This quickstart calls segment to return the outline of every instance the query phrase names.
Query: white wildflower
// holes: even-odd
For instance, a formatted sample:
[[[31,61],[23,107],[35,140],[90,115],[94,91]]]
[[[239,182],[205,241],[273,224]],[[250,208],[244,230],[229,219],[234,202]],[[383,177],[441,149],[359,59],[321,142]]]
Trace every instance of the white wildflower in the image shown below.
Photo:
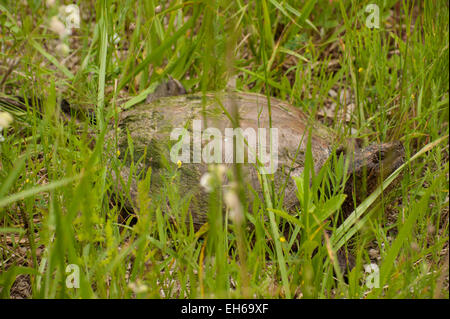
[[[200,180],[200,185],[204,188],[206,192],[210,192],[212,191],[212,187],[211,182],[212,177],[210,173],[207,173],[203,174]]]
[[[213,187],[216,182],[222,185],[224,174],[225,176],[226,168],[224,165],[220,164],[218,165],[210,165],[209,168],[209,172],[204,174],[203,175],[200,180],[200,185],[204,188],[206,192],[211,192],[213,189]]]
[[[120,36],[116,33],[114,33],[113,38],[113,42],[116,46],[117,45],[119,44],[121,40]]]
[[[70,5],[60,7],[59,10],[60,17],[65,21],[65,24],[70,31],[69,31],[71,34],[71,29],[74,28],[79,28],[80,26],[80,14],[78,6],[74,4],[68,4]]]
[[[215,165],[214,168],[216,173],[219,178],[220,181],[222,182],[224,174],[226,173],[226,166],[225,166],[221,164],[217,164],[219,165]]]
[[[137,283],[131,282],[133,283],[129,283],[128,286],[133,292],[138,294],[140,293],[144,293],[148,291],[148,286],[140,282],[135,282]]]
[[[50,25],[50,30],[59,35],[60,38],[63,38],[69,35],[70,33],[70,31],[65,27],[64,23],[59,20],[57,16],[53,16],[50,21],[49,27]]]
[[[13,122],[13,118],[11,114],[7,112],[0,112],[0,129],[7,128]]]
[[[0,142],[4,142],[4,138],[1,133],[3,129],[6,129],[12,123],[13,119],[12,115],[10,113],[6,112],[0,112]]]
[[[229,210],[229,219],[234,223],[238,224],[238,225],[242,223],[244,218],[243,212],[243,208],[237,193],[236,190],[236,185],[232,184],[229,189],[225,192],[224,197],[224,201]]]
[[[68,45],[64,43],[59,43],[56,47],[55,49],[57,54],[60,56],[66,56],[70,53],[70,49]]]

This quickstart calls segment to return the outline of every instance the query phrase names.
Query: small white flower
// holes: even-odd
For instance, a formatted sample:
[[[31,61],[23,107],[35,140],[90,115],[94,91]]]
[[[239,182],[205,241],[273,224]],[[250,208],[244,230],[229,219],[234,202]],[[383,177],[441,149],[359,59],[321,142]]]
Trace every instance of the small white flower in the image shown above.
[[[7,112],[0,112],[0,142],[2,142],[5,140],[1,133],[3,129],[9,127],[10,123],[12,123],[13,119],[12,115]]]
[[[224,201],[229,210],[229,217],[231,221],[237,224],[241,224],[243,221],[244,217],[243,212],[243,208],[238,196],[235,185],[231,184],[229,189],[225,192],[224,197]]]
[[[69,31],[71,34],[71,29],[74,28],[79,28],[80,26],[80,14],[78,6],[74,4],[70,4],[70,5],[60,7],[59,10],[60,17],[65,21],[65,24],[70,31]]]
[[[55,3],[55,0],[47,0],[46,3],[48,7],[52,7]]]
[[[215,165],[213,169],[217,175],[220,181],[222,182],[224,174],[225,174],[227,169],[226,166],[222,164],[217,164],[219,165]]]
[[[69,35],[70,33],[70,31],[66,29],[65,25],[59,20],[57,16],[53,16],[50,21],[49,27],[50,25],[50,30],[54,32],[60,36],[60,38],[63,38]]]
[[[60,56],[66,56],[70,53],[70,49],[68,45],[64,43],[59,43],[56,47],[55,49],[57,54]]]
[[[7,128],[13,122],[13,118],[11,114],[7,112],[0,112],[0,129]]]
[[[211,192],[213,189],[213,183],[217,181],[220,185],[223,181],[224,174],[226,173],[226,166],[220,164],[218,165],[210,165],[209,168],[209,172],[204,174],[203,175],[200,180],[200,185],[204,188],[206,192]]]
[[[140,282],[135,282],[137,283],[131,282],[133,283],[129,283],[128,286],[134,293],[144,293],[148,291],[148,286]]]
[[[113,38],[113,42],[115,45],[119,44],[121,40],[120,36],[116,33],[114,33]]]
[[[212,191],[211,180],[212,177],[210,173],[206,173],[204,174],[203,174],[200,180],[200,185],[204,188],[206,192],[210,192]]]

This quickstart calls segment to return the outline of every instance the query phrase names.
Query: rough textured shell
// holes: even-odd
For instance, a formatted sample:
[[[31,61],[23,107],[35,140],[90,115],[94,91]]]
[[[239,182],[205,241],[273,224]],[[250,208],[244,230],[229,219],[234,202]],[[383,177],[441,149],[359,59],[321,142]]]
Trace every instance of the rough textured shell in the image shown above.
[[[225,128],[233,128],[232,115],[237,105],[239,113],[239,126],[244,130],[248,128],[269,128],[269,109],[267,97],[259,94],[241,93],[210,93],[205,95],[186,95],[161,98],[149,104],[142,104],[121,113],[117,130],[111,130],[107,137],[113,142],[113,154],[117,153],[115,147],[120,151],[120,158],[125,159],[125,166],[120,169],[121,178],[126,182],[129,178],[131,165],[136,168],[136,176],[152,168],[151,192],[157,192],[161,188],[165,165],[177,165],[169,161],[169,149],[177,141],[170,141],[170,132],[175,128],[185,128],[191,131],[194,118],[204,120],[202,129],[213,127],[220,129],[223,135]],[[302,173],[309,129],[311,129],[312,150],[316,171],[320,169],[329,156],[333,142],[333,134],[328,128],[310,119],[300,109],[272,97],[270,103],[272,127],[278,129],[278,168],[274,176],[275,186],[281,186],[285,181],[289,182],[285,190],[285,206],[290,207],[296,203],[295,189],[291,178],[286,178],[287,174],[296,176]],[[179,169],[181,182],[180,194],[192,195],[191,212],[195,223],[202,224],[206,219],[207,197],[199,183],[200,178],[209,169],[207,164],[184,163]],[[253,164],[244,164],[246,179],[257,192],[261,193],[257,174]],[[135,178],[131,183],[130,200],[136,205],[137,188]]]

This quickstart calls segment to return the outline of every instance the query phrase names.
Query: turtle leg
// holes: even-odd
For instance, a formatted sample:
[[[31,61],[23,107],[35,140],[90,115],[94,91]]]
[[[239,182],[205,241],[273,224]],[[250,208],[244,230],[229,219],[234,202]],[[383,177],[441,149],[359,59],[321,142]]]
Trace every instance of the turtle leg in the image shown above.
[[[150,103],[162,97],[175,96],[186,94],[186,90],[183,86],[178,80],[174,79],[170,76],[169,76],[167,81],[163,81],[162,83],[158,85],[154,92],[148,95],[146,99],[146,103]]]

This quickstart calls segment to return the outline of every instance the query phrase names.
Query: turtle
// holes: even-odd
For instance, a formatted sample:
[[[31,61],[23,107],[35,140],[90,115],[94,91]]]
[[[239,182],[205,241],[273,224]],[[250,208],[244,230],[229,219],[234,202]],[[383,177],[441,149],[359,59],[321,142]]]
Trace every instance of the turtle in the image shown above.
[[[138,217],[137,212],[147,209],[140,206],[149,202],[139,198],[139,182],[150,176],[149,197],[159,196],[172,167],[179,177],[178,189],[189,204],[189,214],[185,219],[197,231],[208,222],[209,198],[208,189],[202,182],[211,169],[211,164],[200,161],[194,161],[194,147],[189,148],[188,156],[181,161],[171,159],[172,151],[177,144],[195,132],[195,123],[200,124],[204,131],[211,127],[223,146],[229,138],[237,141],[237,136],[227,135],[226,131],[234,133],[236,129],[257,132],[261,129],[276,129],[276,169],[268,171],[266,166],[251,160],[248,142],[244,148],[245,162],[240,164],[243,169],[243,179],[248,186],[246,202],[250,211],[253,196],[262,197],[261,174],[271,173],[276,192],[281,192],[282,206],[288,211],[293,211],[299,205],[294,178],[303,174],[308,146],[311,152],[314,164],[313,170],[317,174],[335,154],[347,158],[348,176],[344,189],[346,198],[342,205],[343,219],[390,174],[404,163],[405,153],[401,142],[397,141],[375,144],[363,147],[358,139],[340,139],[339,134],[295,106],[276,98],[260,94],[229,91],[225,92],[187,93],[182,84],[172,78],[157,87],[154,93],[148,96],[145,102],[119,113],[117,121],[109,126],[106,136],[104,156],[113,184],[113,203],[118,198],[123,209],[122,220],[131,216]],[[354,256],[342,247],[337,253],[339,265],[344,272],[354,267]],[[0,98],[0,103],[26,109],[26,102],[22,99]],[[235,147],[230,162],[226,152],[218,159],[226,163],[215,165],[231,166],[237,158]],[[60,110],[68,116],[78,115],[64,99]],[[201,152],[211,143],[209,139],[199,141]],[[95,123],[94,112],[87,113],[91,123]],[[229,187],[227,178],[223,179],[223,189]],[[173,139],[173,132],[184,132],[179,134]],[[39,108],[43,103],[38,101]],[[175,223],[177,218],[171,218]]]
[[[168,166],[176,167],[179,175],[179,192],[190,200],[190,214],[196,231],[208,221],[208,191],[201,182],[208,173],[211,164],[203,162],[201,154],[200,161],[194,162],[194,147],[190,147],[187,161],[171,161],[171,149],[180,141],[171,139],[172,132],[177,129],[193,135],[193,124],[198,121],[205,133],[209,127],[217,130],[222,146],[232,139],[237,141],[237,137],[227,137],[226,130],[235,133],[235,129],[240,128],[244,134],[249,129],[257,134],[262,129],[276,129],[277,147],[276,153],[277,165],[272,175],[276,191],[282,191],[283,207],[289,211],[294,209],[299,203],[296,193],[296,185],[292,178],[302,175],[308,143],[309,141],[314,165],[314,170],[317,174],[333,154],[344,154],[348,160],[348,178],[343,192],[347,195],[342,207],[344,218],[391,173],[404,163],[404,149],[401,142],[397,141],[375,144],[363,147],[358,139],[340,139],[335,131],[304,112],[299,108],[279,99],[256,93],[236,92],[230,91],[187,94],[185,89],[179,81],[170,78],[158,86],[153,94],[149,95],[145,102],[119,113],[117,125],[111,124],[106,135],[105,157],[108,161],[109,171],[125,212],[125,217],[139,209],[138,192],[138,182],[151,168],[151,183],[149,191],[153,196],[159,193],[163,185]],[[252,196],[263,196],[260,178],[261,170],[260,163],[249,161],[249,147],[247,142],[244,152],[247,162],[242,164],[243,170],[243,178],[249,187],[247,202],[252,204]],[[26,102],[18,96],[17,100],[1,97],[0,103],[26,109]],[[74,113],[68,101],[62,100],[61,111],[68,115]],[[226,158],[228,152],[223,152],[219,161],[225,162],[224,166],[231,166],[236,154],[231,161]],[[203,152],[210,140],[201,140],[200,150]],[[88,116],[92,122],[96,122],[92,111]],[[224,180],[224,188],[228,181]],[[43,104],[39,101],[38,106]]]
[[[179,85],[167,86],[172,92],[165,97],[160,89],[156,98],[149,98],[146,102],[121,112],[118,117],[117,125],[106,134],[108,160],[116,163],[110,171],[117,193],[122,193],[122,205],[127,213],[139,210],[138,182],[151,172],[149,191],[153,197],[162,190],[168,169],[173,168],[179,176],[178,191],[188,199],[190,215],[185,222],[192,221],[196,231],[208,221],[208,190],[202,182],[213,165],[231,166],[237,160],[236,147],[233,154],[223,150],[232,139],[238,145],[237,139],[246,133],[254,140],[250,133],[266,130],[265,140],[261,137],[261,146],[265,142],[271,146],[268,136],[277,137],[276,167],[267,173],[267,163],[258,162],[257,149],[260,143],[252,144],[245,140],[244,161],[240,163],[243,173],[243,179],[247,185],[246,200],[250,211],[254,196],[262,196],[261,173],[269,175],[274,183],[275,191],[282,192],[283,206],[289,212],[299,205],[296,193],[296,185],[293,178],[302,175],[309,143],[316,174],[330,159],[333,153],[347,155],[349,175],[345,187],[346,199],[342,206],[345,216],[369,194],[388,176],[404,162],[404,150],[401,142],[394,141],[362,147],[357,139],[339,139],[337,133],[295,106],[276,98],[256,93],[232,92],[214,92],[185,94],[185,89],[175,90]],[[175,146],[179,156],[183,146],[189,147],[181,160],[172,157]],[[203,135],[201,140],[194,138],[199,126]],[[222,146],[222,152],[214,153],[217,145]],[[223,184],[226,188],[229,181],[225,178]],[[365,182],[365,191],[361,192],[363,182]],[[201,152],[201,156],[195,154],[196,150]]]

